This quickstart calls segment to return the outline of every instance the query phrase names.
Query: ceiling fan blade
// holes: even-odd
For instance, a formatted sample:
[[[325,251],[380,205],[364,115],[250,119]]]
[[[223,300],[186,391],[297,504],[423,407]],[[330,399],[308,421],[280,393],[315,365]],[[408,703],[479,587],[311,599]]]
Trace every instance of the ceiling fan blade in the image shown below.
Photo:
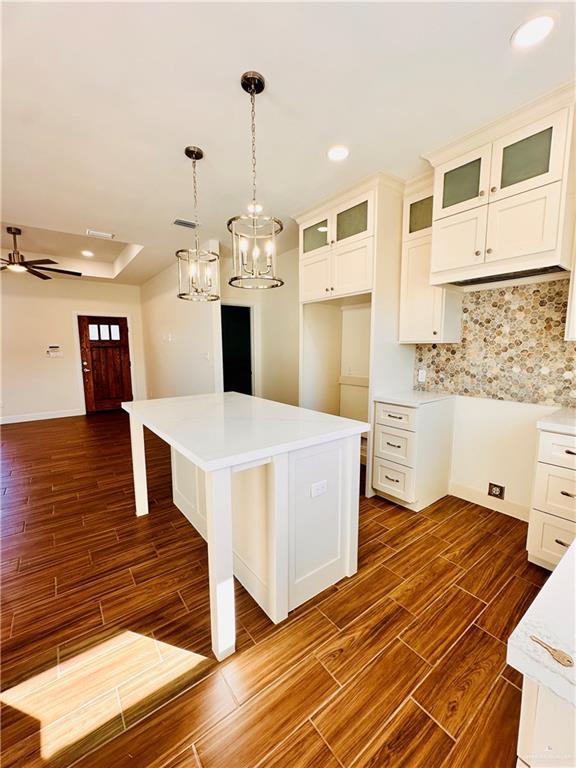
[[[28,267],[27,268],[27,272],[41,279],[45,280],[52,279],[50,276],[45,275],[40,272],[35,270],[35,269]]]
[[[6,270],[9,267],[5,266],[1,266],[3,267],[0,267],[0,271]]]
[[[30,265],[53,264],[57,264],[57,262],[53,260],[49,259],[38,259],[34,260],[24,260],[22,263],[25,265]]]
[[[77,276],[82,276],[82,273],[75,271],[66,270],[62,269],[56,269],[48,267],[38,267],[44,271],[47,271],[62,274]]]

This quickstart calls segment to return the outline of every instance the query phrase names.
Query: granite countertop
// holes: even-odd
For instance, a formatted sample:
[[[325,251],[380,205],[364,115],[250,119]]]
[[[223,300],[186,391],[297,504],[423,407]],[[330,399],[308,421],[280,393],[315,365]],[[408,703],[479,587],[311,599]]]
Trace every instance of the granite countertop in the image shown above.
[[[567,551],[530,607],[508,639],[507,660],[512,667],[576,707],[576,666],[565,667],[553,659],[545,649],[530,639],[530,635],[535,635],[548,644],[569,654],[576,663],[576,603],[575,596],[576,540]]]
[[[417,408],[428,403],[434,402],[447,399],[456,398],[454,394],[438,392],[413,390],[408,390],[397,393],[384,394],[380,396],[374,396],[374,401],[379,402],[400,405],[407,407]]]
[[[570,408],[566,407],[556,411],[538,421],[537,424],[539,430],[547,431],[576,436],[576,408]]]

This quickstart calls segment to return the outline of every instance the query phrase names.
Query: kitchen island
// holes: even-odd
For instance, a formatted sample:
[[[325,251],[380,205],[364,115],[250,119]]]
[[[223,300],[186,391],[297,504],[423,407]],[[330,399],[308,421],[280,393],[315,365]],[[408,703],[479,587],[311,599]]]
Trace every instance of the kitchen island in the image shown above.
[[[171,446],[174,502],[206,540],[208,547],[212,649],[217,659],[223,659],[235,651],[234,575],[275,623],[283,620],[291,610],[357,569],[360,448],[361,434],[371,429],[369,424],[231,392],[123,403],[123,408],[129,413],[137,516],[149,514],[143,429],[144,425]]]

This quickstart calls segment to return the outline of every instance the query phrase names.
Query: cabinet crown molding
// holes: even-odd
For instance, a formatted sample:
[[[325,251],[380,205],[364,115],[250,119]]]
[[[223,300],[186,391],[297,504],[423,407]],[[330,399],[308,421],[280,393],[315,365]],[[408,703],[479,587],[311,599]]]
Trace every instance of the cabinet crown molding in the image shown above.
[[[502,136],[555,111],[567,107],[573,107],[576,101],[576,81],[571,81],[501,117],[450,142],[435,150],[423,153],[422,157],[434,167],[438,166],[467,151],[472,151],[485,144],[490,143]]]

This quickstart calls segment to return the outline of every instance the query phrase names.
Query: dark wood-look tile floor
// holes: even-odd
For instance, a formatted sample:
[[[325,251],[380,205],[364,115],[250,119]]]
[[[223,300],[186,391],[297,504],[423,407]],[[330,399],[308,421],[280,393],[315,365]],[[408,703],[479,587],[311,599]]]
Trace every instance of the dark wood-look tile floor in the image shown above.
[[[147,433],[150,516],[135,518],[127,417],[122,412],[5,426],[2,441],[2,765],[6,768],[279,768],[450,768],[461,765],[514,767],[520,695],[518,674],[505,665],[505,640],[546,579],[546,572],[527,563],[524,547],[526,524],[449,496],[416,515],[377,498],[360,500],[361,536],[358,573],[293,611],[285,622],[275,627],[241,586],[237,585],[237,653],[219,665],[211,654],[206,545],[172,503],[169,448]]]

